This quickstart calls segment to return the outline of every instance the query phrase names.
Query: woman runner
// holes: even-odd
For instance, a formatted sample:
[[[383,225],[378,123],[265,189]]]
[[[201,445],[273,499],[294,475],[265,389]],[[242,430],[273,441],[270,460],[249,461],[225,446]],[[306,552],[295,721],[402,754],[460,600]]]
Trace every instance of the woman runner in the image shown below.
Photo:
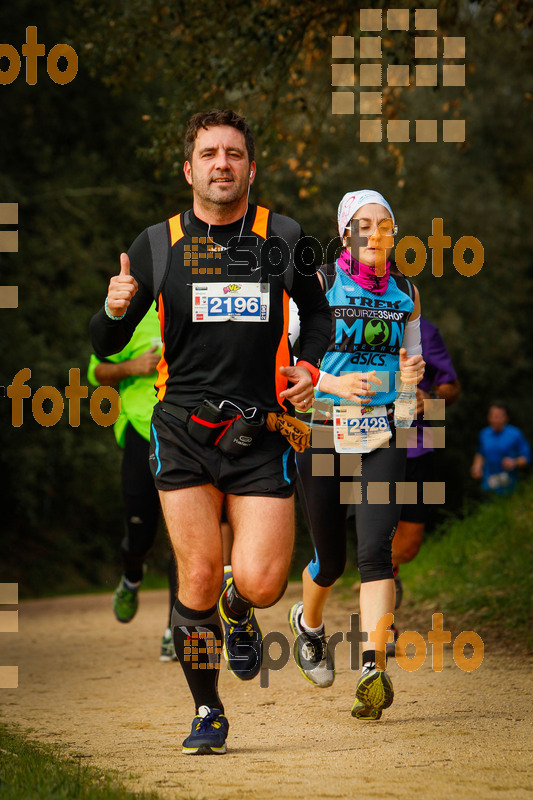
[[[355,503],[358,566],[361,578],[360,601],[361,625],[364,638],[361,675],[357,683],[352,715],[358,719],[378,720],[395,696],[389,675],[385,672],[384,643],[377,648],[369,635],[378,629],[379,620],[394,611],[395,598],[391,546],[401,509],[401,498],[396,497],[396,483],[405,481],[406,443],[397,433],[394,421],[399,370],[402,382],[413,387],[421,380],[424,369],[420,338],[420,302],[417,289],[403,277],[391,276],[388,259],[397,229],[392,209],[383,196],[376,191],[364,190],[345,194],[338,208],[338,225],[344,248],[335,264],[322,266],[318,273],[332,311],[332,334],[329,348],[323,360],[314,403],[312,447],[298,455],[300,494],[316,554],[303,572],[303,599],[291,608],[288,620],[297,639],[294,656],[301,673],[313,684],[323,687],[331,685],[335,676],[333,653],[327,647],[322,613],[331,588],[344,571],[346,558],[346,514],[349,503]]]

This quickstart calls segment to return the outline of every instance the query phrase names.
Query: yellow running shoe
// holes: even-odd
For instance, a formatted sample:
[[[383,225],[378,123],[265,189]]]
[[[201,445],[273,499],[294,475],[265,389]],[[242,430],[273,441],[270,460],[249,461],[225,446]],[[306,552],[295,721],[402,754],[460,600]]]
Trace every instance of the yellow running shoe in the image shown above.
[[[387,672],[372,667],[364,669],[356,688],[356,698],[350,714],[358,719],[371,720],[379,720],[383,709],[390,707],[394,698],[394,692],[391,680]]]

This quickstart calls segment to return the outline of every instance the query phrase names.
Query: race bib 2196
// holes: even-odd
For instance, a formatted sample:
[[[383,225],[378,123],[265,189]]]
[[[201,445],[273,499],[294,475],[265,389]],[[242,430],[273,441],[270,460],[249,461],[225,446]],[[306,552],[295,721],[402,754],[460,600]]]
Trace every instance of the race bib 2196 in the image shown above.
[[[193,322],[217,322],[226,321],[267,322],[269,318],[269,283],[229,283],[216,282],[206,284],[192,283],[192,312]]]

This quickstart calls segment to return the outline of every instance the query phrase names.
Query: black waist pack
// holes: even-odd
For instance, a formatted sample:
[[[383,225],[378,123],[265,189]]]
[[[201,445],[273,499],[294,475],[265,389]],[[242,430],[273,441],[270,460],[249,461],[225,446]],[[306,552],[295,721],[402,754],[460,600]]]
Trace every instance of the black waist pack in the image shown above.
[[[261,435],[265,426],[265,418],[261,413],[257,418],[247,419],[240,415],[233,419],[221,437],[215,442],[219,448],[225,455],[233,457],[238,457],[247,453],[256,442]]]
[[[223,415],[222,410],[209,401],[205,399],[202,404],[194,409],[190,414],[187,423],[187,430],[190,436],[196,441],[201,444],[213,444],[215,440],[224,430],[227,420],[222,419]]]
[[[256,441],[261,434],[265,426],[265,417],[260,413],[251,418],[245,418],[241,414],[230,418],[224,418],[226,412],[209,401],[205,399],[202,404],[193,410],[190,414],[187,421],[187,430],[190,436],[200,444],[217,446],[226,456],[237,457],[245,454]]]

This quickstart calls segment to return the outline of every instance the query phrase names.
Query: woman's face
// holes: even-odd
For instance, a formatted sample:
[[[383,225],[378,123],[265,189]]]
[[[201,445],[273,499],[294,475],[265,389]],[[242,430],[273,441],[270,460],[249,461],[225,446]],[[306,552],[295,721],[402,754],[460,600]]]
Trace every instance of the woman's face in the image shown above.
[[[386,263],[393,246],[393,230],[394,224],[389,211],[383,205],[371,203],[361,207],[352,218],[350,223],[351,231],[347,231],[344,244],[350,248],[352,256],[369,267],[374,267],[378,276],[384,275]]]

